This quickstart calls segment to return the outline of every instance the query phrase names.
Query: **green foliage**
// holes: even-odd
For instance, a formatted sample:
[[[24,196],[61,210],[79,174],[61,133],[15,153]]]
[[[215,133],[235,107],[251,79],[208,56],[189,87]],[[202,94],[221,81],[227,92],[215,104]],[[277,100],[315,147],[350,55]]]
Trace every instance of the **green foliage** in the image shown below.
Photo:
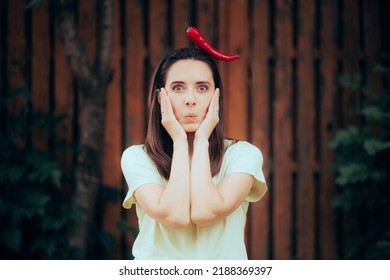
[[[390,91],[386,86],[390,85],[390,58],[384,56],[375,70],[376,75],[381,77],[381,88],[375,87],[375,83],[370,81],[362,87],[360,76],[346,76],[340,80],[342,85],[346,88],[358,91],[362,100],[359,104],[355,104],[354,110],[358,124],[349,124],[336,133],[329,146],[335,151],[335,158],[333,166],[333,170],[336,176],[335,180],[338,190],[333,203],[336,207],[356,214],[356,219],[364,226],[360,232],[356,232],[348,250],[347,258],[374,259],[390,259],[390,228],[389,224],[390,202],[390,165],[388,161],[390,157]]]
[[[25,85],[4,92],[4,85],[0,80],[0,88],[2,95],[0,99],[0,110],[2,119],[0,121],[0,259],[71,259],[80,258],[78,251],[70,246],[68,235],[69,230],[80,222],[83,209],[74,209],[71,203],[71,190],[64,190],[64,181],[68,180],[58,167],[54,154],[50,149],[43,151],[35,149],[31,144],[31,136],[45,131],[48,138],[53,137],[66,116],[58,116],[54,117],[49,114],[41,114],[33,113],[31,106],[32,92]],[[112,252],[122,245],[113,234],[103,229],[104,206],[108,203],[116,203],[123,196],[117,189],[109,186],[101,185],[99,189],[92,228],[88,242],[88,259],[112,259]],[[137,235],[137,229],[129,226],[121,218],[117,223],[117,230],[127,238],[129,234]],[[56,142],[55,147],[55,155],[63,155],[72,151],[66,149],[64,143]],[[16,103],[20,108],[20,112],[16,113],[6,111]],[[13,62],[24,76],[23,65]],[[40,1],[30,1],[36,4]]]
[[[45,0],[29,0],[26,5],[25,8],[26,9],[28,9],[34,7],[34,6],[39,7],[42,3]]]
[[[94,233],[96,239],[95,246],[91,252],[95,258],[97,257],[100,259],[112,259],[111,253],[121,247],[120,240],[116,239],[111,233],[105,230],[101,227],[97,227]],[[101,206],[110,203],[117,204],[119,200],[123,197],[121,193],[116,188],[102,184],[99,189],[97,199],[97,205],[98,209],[96,211],[97,220],[97,224],[101,224],[101,219],[104,215],[104,207]],[[138,234],[138,229],[134,227],[128,225],[126,221],[120,218],[116,222],[116,227],[124,238],[128,239],[129,234],[135,236]],[[123,257],[126,259],[133,258],[130,251]]]
[[[69,227],[76,224],[79,220],[81,214],[79,209],[74,209],[68,202],[64,191],[61,187],[62,175],[51,152],[34,149],[27,141],[28,136],[37,131],[44,125],[48,126],[47,121],[52,125],[57,121],[41,117],[31,116],[30,124],[26,124],[26,108],[23,108],[21,113],[17,115],[7,115],[7,133],[0,131],[0,258],[5,259],[69,259],[78,258],[77,251],[70,246],[67,234]],[[11,90],[0,100],[2,108],[6,107],[17,98],[23,97],[26,104],[32,93],[24,88]]]
[[[44,153],[32,150],[21,149],[11,145],[3,145],[0,150],[0,183],[2,187],[0,201],[0,245],[2,258],[65,259],[76,257],[75,252],[68,244],[67,229],[78,220],[80,213],[71,207],[62,197],[60,186],[60,172],[54,161]],[[5,140],[2,136],[2,145]]]

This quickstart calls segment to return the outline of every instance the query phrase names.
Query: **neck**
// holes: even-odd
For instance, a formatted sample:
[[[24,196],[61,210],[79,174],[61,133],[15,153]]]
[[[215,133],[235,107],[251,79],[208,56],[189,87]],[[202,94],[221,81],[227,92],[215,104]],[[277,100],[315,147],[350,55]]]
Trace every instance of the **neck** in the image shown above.
[[[188,143],[189,151],[190,158],[192,158],[193,149],[193,145],[195,136],[195,133],[187,133],[187,139]]]

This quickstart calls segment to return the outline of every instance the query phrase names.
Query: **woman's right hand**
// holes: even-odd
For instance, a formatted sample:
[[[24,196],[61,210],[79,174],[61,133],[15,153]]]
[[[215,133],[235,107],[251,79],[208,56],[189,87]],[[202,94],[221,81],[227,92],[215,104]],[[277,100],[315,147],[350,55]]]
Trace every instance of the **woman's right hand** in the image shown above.
[[[174,114],[170,99],[167,94],[167,91],[163,88],[160,89],[160,93],[161,117],[161,122],[164,127],[167,131],[168,133],[171,137],[174,143],[178,140],[187,140],[187,135],[185,131],[176,118]]]

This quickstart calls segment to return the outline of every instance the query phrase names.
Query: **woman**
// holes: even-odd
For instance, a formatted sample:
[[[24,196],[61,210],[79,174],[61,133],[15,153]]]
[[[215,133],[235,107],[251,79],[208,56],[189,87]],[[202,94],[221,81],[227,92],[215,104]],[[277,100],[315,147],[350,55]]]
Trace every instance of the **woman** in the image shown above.
[[[244,242],[244,228],[248,204],[261,199],[267,189],[261,168],[263,160],[260,150],[247,142],[225,139],[222,119],[223,113],[223,90],[220,75],[212,57],[198,48],[182,48],[172,52],[163,59],[155,74],[149,98],[149,115],[147,135],[144,144],[131,146],[123,154],[121,164],[129,189],[123,204],[124,208],[130,208],[135,202],[140,231],[133,245],[133,254],[136,259],[248,259]]]

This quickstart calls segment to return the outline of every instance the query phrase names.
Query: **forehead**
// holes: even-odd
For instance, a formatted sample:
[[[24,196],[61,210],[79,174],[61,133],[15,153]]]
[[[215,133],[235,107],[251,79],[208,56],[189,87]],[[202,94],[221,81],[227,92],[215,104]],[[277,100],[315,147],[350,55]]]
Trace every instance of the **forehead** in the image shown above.
[[[167,73],[166,82],[168,83],[174,81],[185,81],[189,82],[194,81],[208,81],[213,84],[213,77],[212,72],[209,66],[204,62],[198,60],[186,59],[184,60],[180,60],[171,65]]]

